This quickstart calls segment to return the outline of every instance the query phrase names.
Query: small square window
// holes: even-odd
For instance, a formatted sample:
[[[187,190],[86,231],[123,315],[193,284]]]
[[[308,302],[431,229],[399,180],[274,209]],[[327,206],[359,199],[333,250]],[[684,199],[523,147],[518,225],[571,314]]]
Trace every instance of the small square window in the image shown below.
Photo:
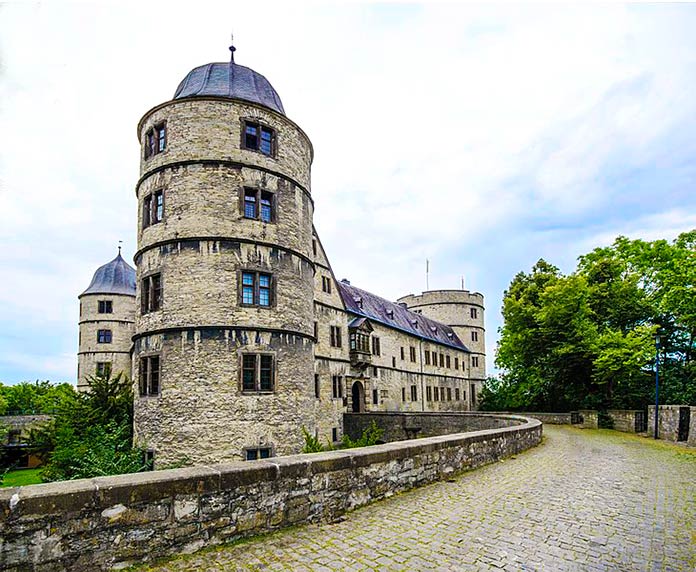
[[[99,329],[97,333],[97,342],[100,343],[112,343],[112,331],[107,329],[102,329],[104,330]]]
[[[249,448],[245,449],[245,460],[250,461],[264,459],[272,457],[272,452],[270,447],[261,447],[259,448]]]
[[[99,300],[98,303],[98,313],[109,313],[109,314],[113,312],[113,305],[111,300]]]
[[[242,271],[241,302],[244,305],[264,307],[269,307],[272,303],[272,277],[268,274],[250,271]]]
[[[275,156],[276,137],[275,132],[272,128],[259,124],[259,123],[244,121],[243,148],[258,151],[268,156]]]
[[[251,188],[244,188],[243,214],[244,218],[259,220],[266,223],[270,223],[275,222],[275,201],[274,194],[270,192]]]
[[[96,367],[96,375],[102,377],[109,377],[111,372],[111,366],[112,366],[111,362],[97,362]]]

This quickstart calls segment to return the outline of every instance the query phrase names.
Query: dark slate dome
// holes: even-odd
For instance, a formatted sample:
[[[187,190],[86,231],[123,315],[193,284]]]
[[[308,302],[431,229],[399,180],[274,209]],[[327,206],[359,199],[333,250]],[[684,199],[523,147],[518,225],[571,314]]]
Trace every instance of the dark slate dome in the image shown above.
[[[107,264],[100,267],[95,273],[89,287],[81,294],[116,294],[135,295],[136,291],[136,273],[134,269],[126,263],[119,252],[116,258]]]
[[[236,64],[232,61],[228,63],[211,63],[192,69],[179,85],[174,95],[174,99],[201,96],[213,96],[235,98],[259,104],[285,115],[282,103],[279,96],[268,80],[262,75],[246,67]]]

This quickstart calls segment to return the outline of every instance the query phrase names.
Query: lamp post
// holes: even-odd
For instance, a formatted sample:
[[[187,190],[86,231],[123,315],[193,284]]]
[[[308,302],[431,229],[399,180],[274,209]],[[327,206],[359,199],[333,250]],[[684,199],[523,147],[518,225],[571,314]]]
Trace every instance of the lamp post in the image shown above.
[[[658,435],[659,397],[659,357],[660,339],[660,335],[656,333],[655,338],[655,402],[654,425],[654,439],[658,439]]]

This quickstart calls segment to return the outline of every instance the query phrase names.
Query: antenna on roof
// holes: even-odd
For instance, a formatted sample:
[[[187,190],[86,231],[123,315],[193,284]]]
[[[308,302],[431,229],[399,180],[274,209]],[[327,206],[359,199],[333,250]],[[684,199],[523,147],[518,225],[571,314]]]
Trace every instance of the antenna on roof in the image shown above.
[[[236,49],[234,45],[234,35],[232,31],[230,35],[231,40],[231,44],[229,47],[229,49],[231,53],[231,63],[234,63],[234,53]]]
[[[429,289],[429,261],[430,260],[426,259],[426,291],[430,290]]]
[[[123,241],[121,240],[119,240],[118,243],[119,243],[118,246],[118,253],[120,256],[121,252],[121,247],[122,249],[121,245]]]
[[[462,275],[461,280],[461,289],[464,290],[465,290],[465,279],[464,275]]]

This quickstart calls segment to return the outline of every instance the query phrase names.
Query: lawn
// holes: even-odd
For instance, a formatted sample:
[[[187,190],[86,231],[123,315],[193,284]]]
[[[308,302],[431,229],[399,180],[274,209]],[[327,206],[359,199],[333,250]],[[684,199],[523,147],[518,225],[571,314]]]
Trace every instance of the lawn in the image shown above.
[[[5,474],[3,482],[0,485],[0,487],[10,487],[26,485],[37,484],[42,482],[40,475],[41,469],[26,469],[9,471]]]

